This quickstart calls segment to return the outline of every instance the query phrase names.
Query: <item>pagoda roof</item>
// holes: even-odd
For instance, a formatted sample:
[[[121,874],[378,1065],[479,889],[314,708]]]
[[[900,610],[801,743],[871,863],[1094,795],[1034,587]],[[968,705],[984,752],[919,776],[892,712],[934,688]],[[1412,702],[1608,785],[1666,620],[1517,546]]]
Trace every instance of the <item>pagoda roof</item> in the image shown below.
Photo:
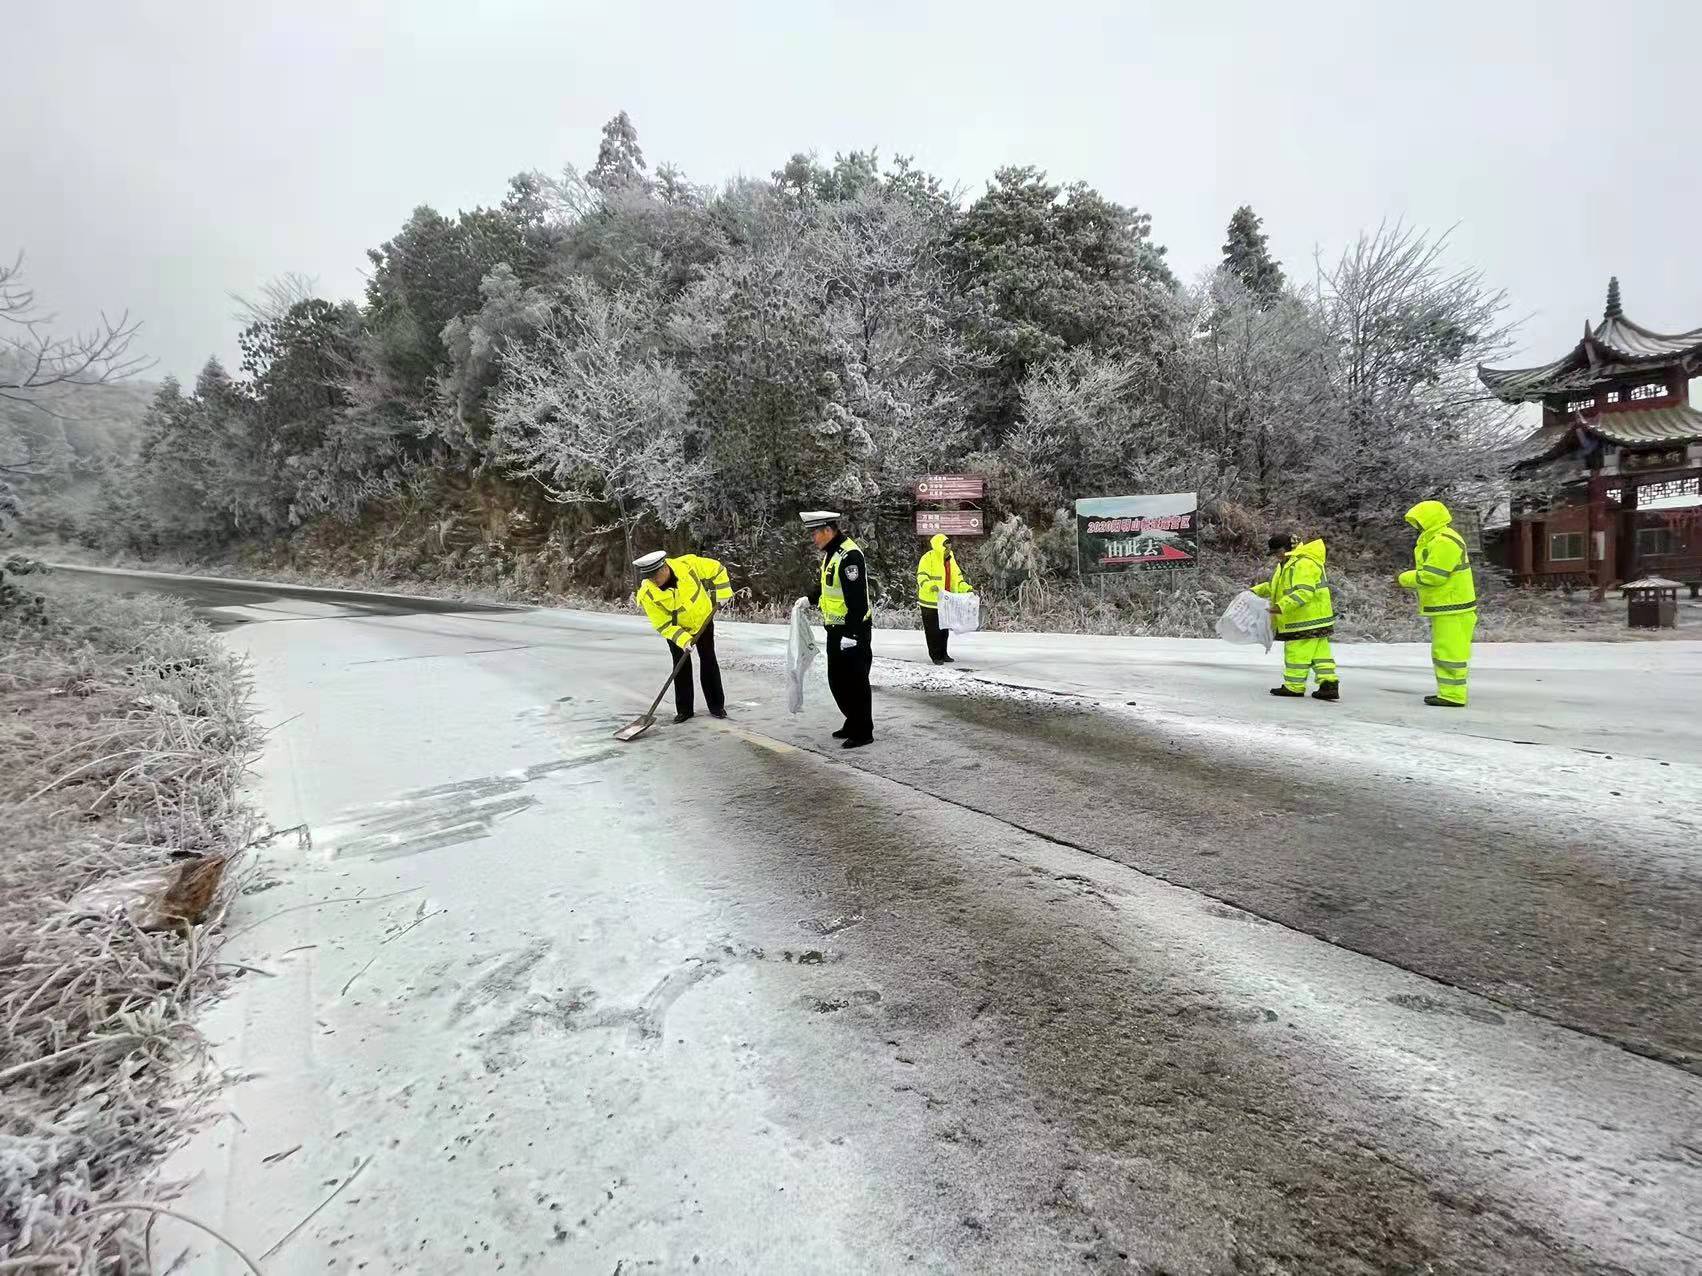
[[[1595,446],[1592,440],[1632,448],[1668,447],[1702,442],[1702,410],[1681,405],[1668,407],[1598,414],[1586,417],[1578,414],[1567,420],[1541,426],[1513,448],[1511,459],[1515,468],[1523,470],[1558,458],[1575,450],[1588,450]]]
[[[1687,405],[1677,405],[1668,407],[1605,413],[1585,419],[1584,429],[1605,440],[1622,446],[1639,447],[1685,444],[1702,441],[1702,411]]]
[[[1678,333],[1659,333],[1627,318],[1622,311],[1618,282],[1616,278],[1610,280],[1607,304],[1602,321],[1592,329],[1586,324],[1582,339],[1568,354],[1546,365],[1519,369],[1478,368],[1479,379],[1497,398],[1507,402],[1537,401],[1549,396],[1583,390],[1695,358],[1702,359],[1702,327]]]

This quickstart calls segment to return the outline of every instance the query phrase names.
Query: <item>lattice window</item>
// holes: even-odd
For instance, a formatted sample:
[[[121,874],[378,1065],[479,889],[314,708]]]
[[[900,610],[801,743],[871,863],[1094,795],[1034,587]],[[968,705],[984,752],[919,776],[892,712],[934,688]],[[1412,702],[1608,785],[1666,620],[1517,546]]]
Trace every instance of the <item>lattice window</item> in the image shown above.
[[[1583,561],[1585,538],[1583,533],[1552,533],[1549,538],[1549,562]]]
[[[1611,488],[1606,491],[1606,500],[1611,504],[1618,505],[1622,504],[1623,492],[1618,488]]]
[[[1593,396],[1587,398],[1575,399],[1567,401],[1566,410],[1569,414],[1584,411],[1593,407],[1595,402]]]
[[[1637,486],[1637,500],[1640,507],[1659,500],[1683,497],[1702,497],[1702,475],[1683,478],[1642,484]]]
[[[1609,404],[1617,404],[1621,398],[1621,394],[1618,390],[1607,392],[1606,401]]]
[[[1648,383],[1634,388],[1630,391],[1630,398],[1634,401],[1641,401],[1665,397],[1669,391],[1665,383]]]

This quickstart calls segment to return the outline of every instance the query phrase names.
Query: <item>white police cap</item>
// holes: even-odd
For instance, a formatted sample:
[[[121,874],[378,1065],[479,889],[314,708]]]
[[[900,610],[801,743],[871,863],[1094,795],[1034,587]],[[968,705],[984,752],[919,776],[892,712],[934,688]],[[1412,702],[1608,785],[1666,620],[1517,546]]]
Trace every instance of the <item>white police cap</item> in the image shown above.
[[[800,518],[806,530],[813,530],[831,524],[838,524],[842,516],[839,511],[819,510],[801,512]]]
[[[641,574],[648,575],[660,568],[666,559],[665,551],[658,550],[644,555],[634,560],[633,565]]]

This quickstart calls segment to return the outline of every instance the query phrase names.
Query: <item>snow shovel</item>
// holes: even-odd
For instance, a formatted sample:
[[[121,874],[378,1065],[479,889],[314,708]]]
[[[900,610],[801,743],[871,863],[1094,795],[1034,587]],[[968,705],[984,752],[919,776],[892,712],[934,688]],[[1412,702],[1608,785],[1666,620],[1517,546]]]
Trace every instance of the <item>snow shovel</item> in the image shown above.
[[[679,675],[690,655],[690,647],[683,648],[670,676],[660,689],[647,712],[616,732],[613,738],[622,742],[629,742],[644,734],[656,721],[655,712],[663,697]]]

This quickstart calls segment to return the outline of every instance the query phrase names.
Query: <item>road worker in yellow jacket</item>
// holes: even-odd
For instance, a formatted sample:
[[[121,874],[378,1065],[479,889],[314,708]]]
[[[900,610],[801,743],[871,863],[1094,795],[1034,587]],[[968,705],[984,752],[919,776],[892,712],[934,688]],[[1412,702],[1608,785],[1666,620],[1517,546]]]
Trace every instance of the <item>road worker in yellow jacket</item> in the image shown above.
[[[1452,513],[1440,501],[1428,500],[1417,504],[1405,515],[1406,522],[1419,532],[1414,551],[1414,569],[1399,574],[1398,585],[1416,591],[1420,612],[1431,625],[1432,658],[1438,693],[1425,697],[1425,704],[1441,707],[1465,707],[1468,700],[1468,670],[1477,604],[1468,546],[1452,525]]]
[[[634,600],[668,644],[670,668],[683,658],[684,663],[674,681],[677,724],[695,716],[690,650],[696,649],[702,686],[711,717],[726,718],[725,700],[714,644],[714,608],[731,601],[732,591],[726,568],[716,560],[692,554],[669,557],[661,550],[637,558],[633,565],[643,577]]]
[[[1304,697],[1309,679],[1315,676],[1318,684],[1313,697],[1330,702],[1340,699],[1338,671],[1329,639],[1334,625],[1333,601],[1328,581],[1325,543],[1319,538],[1296,545],[1292,536],[1280,534],[1271,537],[1267,546],[1280,560],[1271,580],[1254,586],[1253,593],[1269,600],[1274,635],[1284,643],[1284,677],[1282,685],[1271,690],[1273,697]]]
[[[972,593],[972,587],[959,569],[947,537],[943,534],[935,534],[930,541],[930,549],[920,557],[916,574],[918,603],[922,616],[928,652],[933,663],[937,665],[954,662],[948,651],[949,631],[940,628],[938,613],[940,593]]]

